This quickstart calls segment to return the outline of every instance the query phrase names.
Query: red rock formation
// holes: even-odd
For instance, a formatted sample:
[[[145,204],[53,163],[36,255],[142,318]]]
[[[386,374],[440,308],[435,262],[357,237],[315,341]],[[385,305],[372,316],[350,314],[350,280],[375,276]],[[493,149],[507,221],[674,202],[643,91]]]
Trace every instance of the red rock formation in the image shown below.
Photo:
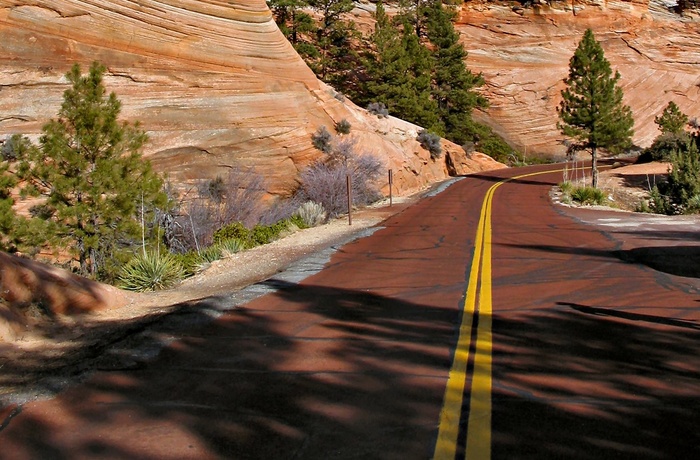
[[[294,189],[299,171],[321,155],[312,147],[310,135],[322,124],[331,128],[338,120],[349,119],[362,147],[385,158],[387,166],[394,169],[400,192],[416,189],[454,173],[462,173],[499,165],[487,160],[480,163],[467,159],[460,148],[449,147],[449,163],[459,168],[449,172],[445,159],[435,163],[414,139],[418,128],[395,119],[377,119],[349,102],[336,100],[333,90],[318,81],[277,28],[264,1],[174,0],[115,1],[111,0],[0,0],[0,138],[15,133],[38,135],[43,124],[58,112],[66,82],[63,76],[75,61],[87,68],[90,62],[97,59],[107,66],[106,87],[117,94],[123,105],[123,117],[140,121],[151,137],[146,152],[157,168],[168,173],[177,183],[224,175],[231,166],[252,166],[266,176],[268,192],[283,195]]]
[[[514,8],[503,3],[468,2],[464,4],[457,28],[469,53],[468,66],[472,71],[483,73],[486,83],[484,90],[491,103],[490,109],[478,116],[527,153],[564,154],[561,138],[556,128],[557,116],[556,112],[564,79],[568,73],[568,62],[586,28],[592,28],[614,70],[619,70],[626,103],[631,106],[636,121],[634,141],[641,146],[648,146],[659,133],[653,120],[672,99],[691,118],[700,114],[700,76],[698,72],[700,61],[700,24],[687,17],[683,18],[669,11],[660,0],[611,1],[573,0],[575,15],[570,2],[536,2],[533,8]]]

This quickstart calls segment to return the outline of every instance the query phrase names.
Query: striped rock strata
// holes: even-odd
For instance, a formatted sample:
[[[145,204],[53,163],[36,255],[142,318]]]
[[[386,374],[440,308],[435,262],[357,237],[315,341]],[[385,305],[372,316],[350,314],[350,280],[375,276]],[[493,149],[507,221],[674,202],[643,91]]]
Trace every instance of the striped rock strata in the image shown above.
[[[700,114],[700,23],[688,16],[682,17],[671,12],[662,0],[614,1],[574,0],[575,14],[570,1],[545,3],[526,9],[490,3],[466,2],[457,25],[469,54],[468,65],[471,70],[483,73],[486,83],[484,90],[491,103],[490,109],[480,116],[511,142],[528,153],[563,154],[565,150],[556,127],[557,117],[556,112],[564,79],[568,73],[568,62],[586,28],[592,28],[613,68],[622,74],[620,82],[625,94],[625,102],[631,106],[636,120],[634,142],[640,146],[648,146],[659,133],[653,120],[672,99],[691,118]]]
[[[334,90],[320,83],[280,33],[264,0],[242,1],[194,0],[0,0],[0,139],[14,133],[37,135],[46,121],[57,113],[66,85],[64,74],[75,61],[86,67],[95,59],[108,67],[104,84],[122,100],[124,119],[139,120],[151,137],[145,153],[160,171],[167,171],[174,181],[182,183],[223,175],[230,167],[253,167],[267,178],[267,192],[278,195],[289,194],[296,186],[299,171],[321,155],[312,146],[310,136],[321,124],[330,127],[344,118],[351,122],[360,149],[382,156],[388,168],[394,169],[398,193],[417,189],[450,175],[500,166],[484,157],[466,158],[460,147],[445,143],[447,155],[435,162],[415,140],[417,127],[393,118],[379,120],[347,101],[336,100]]]

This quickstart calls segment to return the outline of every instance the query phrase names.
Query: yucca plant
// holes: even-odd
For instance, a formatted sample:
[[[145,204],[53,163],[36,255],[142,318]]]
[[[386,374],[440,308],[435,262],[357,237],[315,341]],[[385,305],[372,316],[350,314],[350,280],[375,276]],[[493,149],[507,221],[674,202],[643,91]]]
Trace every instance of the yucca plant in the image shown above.
[[[239,252],[245,249],[245,244],[238,239],[225,239],[227,240],[220,241],[217,245],[221,251],[222,257],[230,257],[234,254]]]
[[[146,252],[140,254],[135,257],[122,268],[119,277],[119,284],[122,289],[139,292],[162,290],[170,288],[183,279],[185,275],[183,267],[176,258],[167,252],[163,253]]]
[[[585,187],[580,187],[574,188],[571,192],[571,196],[573,200],[582,204],[589,204],[602,205],[606,203],[606,198],[605,193],[601,190],[597,188],[587,186]]]

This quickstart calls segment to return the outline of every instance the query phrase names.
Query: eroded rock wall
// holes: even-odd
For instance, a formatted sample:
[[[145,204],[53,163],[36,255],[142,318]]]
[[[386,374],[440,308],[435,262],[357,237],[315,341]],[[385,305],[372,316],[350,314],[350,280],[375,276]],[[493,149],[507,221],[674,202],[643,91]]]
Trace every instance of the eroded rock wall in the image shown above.
[[[266,177],[269,193],[286,195],[295,188],[299,171],[321,155],[312,146],[310,136],[322,124],[332,129],[335,122],[348,118],[360,145],[385,159],[387,168],[394,168],[399,193],[417,189],[449,174],[447,159],[435,161],[414,141],[417,127],[395,119],[376,119],[347,101],[336,100],[333,90],[319,82],[277,28],[264,0],[240,1],[196,0],[0,0],[0,138],[16,133],[37,135],[46,121],[57,114],[66,85],[64,75],[74,62],[81,63],[85,70],[94,59],[108,66],[104,84],[122,100],[124,119],[139,120],[151,137],[145,152],[159,170],[168,172],[172,180],[181,183],[225,175],[229,168],[252,166]],[[492,162],[468,161],[461,150],[452,146],[449,164],[461,165],[458,174],[498,165]]]
[[[557,118],[556,110],[568,71],[568,63],[586,28],[592,28],[614,70],[621,72],[620,83],[625,94],[625,102],[631,106],[636,121],[634,141],[639,146],[647,147],[659,133],[653,120],[672,99],[691,118],[700,115],[700,24],[691,16],[678,16],[661,0],[643,1],[587,1],[576,0],[565,2],[542,2],[528,8],[514,7],[501,3],[468,2],[464,4],[457,27],[469,53],[468,66],[472,71],[482,72],[486,82],[484,90],[492,105],[486,112],[476,115],[528,154],[564,155],[565,150],[556,126]]]

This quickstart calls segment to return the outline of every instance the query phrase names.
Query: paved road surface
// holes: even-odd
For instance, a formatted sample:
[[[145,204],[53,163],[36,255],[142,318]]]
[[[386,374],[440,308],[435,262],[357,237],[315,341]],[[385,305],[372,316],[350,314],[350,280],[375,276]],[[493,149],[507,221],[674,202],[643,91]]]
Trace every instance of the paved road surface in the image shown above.
[[[163,350],[157,358],[128,369],[99,372],[53,399],[6,409],[0,427],[0,459],[71,459],[87,458],[200,459],[217,458],[272,459],[581,458],[689,458],[700,449],[700,311],[697,279],[672,275],[675,261],[697,257],[695,228],[630,222],[620,214],[573,210],[563,213],[550,205],[548,193],[562,173],[529,175],[542,167],[496,172],[465,178],[435,197],[428,198],[387,220],[376,234],[341,247],[324,270],[300,283],[270,280],[277,291],[246,304],[210,324],[199,324]],[[663,254],[662,272],[630,262],[653,260]],[[502,177],[524,176],[501,184]]]

